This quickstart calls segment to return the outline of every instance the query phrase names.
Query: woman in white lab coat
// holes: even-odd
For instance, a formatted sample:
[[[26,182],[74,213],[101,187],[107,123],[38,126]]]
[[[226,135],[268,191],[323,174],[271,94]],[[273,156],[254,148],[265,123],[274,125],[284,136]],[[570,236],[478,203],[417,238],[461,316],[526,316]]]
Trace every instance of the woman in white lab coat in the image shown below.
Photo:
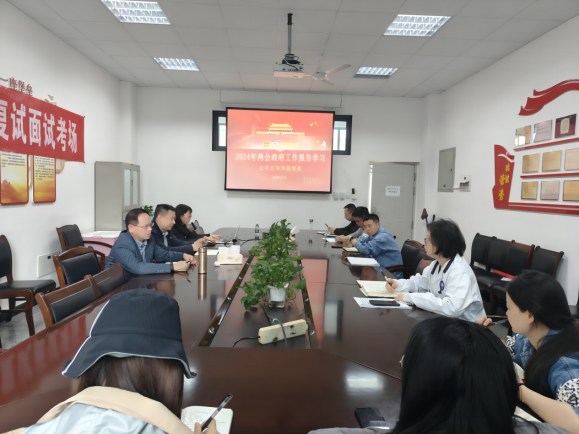
[[[470,266],[463,257],[466,246],[464,238],[458,226],[452,220],[438,220],[429,224],[425,243],[426,253],[436,260],[423,270],[422,275],[417,274],[409,279],[388,279],[386,285],[387,290],[393,292],[403,291],[409,294],[398,294],[396,300],[412,303],[420,308],[443,315],[471,321],[475,321],[485,314],[482,300],[476,278]]]

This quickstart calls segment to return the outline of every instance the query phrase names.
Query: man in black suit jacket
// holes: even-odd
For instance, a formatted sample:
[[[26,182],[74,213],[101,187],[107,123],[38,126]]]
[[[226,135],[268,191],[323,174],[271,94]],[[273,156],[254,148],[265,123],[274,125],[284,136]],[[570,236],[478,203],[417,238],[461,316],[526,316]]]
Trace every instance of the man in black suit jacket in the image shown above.
[[[350,222],[348,226],[341,228],[328,227],[328,231],[333,234],[338,235],[348,235],[354,232],[358,229],[357,225],[353,218],[352,214],[356,208],[355,204],[350,203],[344,207],[344,218]]]
[[[151,235],[157,246],[165,250],[184,253],[193,254],[198,251],[200,247],[205,246],[209,241],[214,242],[210,237],[201,238],[193,242],[180,240],[170,232],[175,223],[175,207],[165,204],[158,204],[155,210],[155,214]]]

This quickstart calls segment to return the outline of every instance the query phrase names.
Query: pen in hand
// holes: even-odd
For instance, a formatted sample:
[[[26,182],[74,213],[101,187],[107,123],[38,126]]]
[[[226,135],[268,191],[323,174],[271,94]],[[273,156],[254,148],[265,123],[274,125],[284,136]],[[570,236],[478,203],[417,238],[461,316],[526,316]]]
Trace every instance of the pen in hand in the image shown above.
[[[212,414],[203,424],[201,428],[202,432],[206,430],[211,422],[232,398],[234,396],[230,393],[224,400],[215,410]]]

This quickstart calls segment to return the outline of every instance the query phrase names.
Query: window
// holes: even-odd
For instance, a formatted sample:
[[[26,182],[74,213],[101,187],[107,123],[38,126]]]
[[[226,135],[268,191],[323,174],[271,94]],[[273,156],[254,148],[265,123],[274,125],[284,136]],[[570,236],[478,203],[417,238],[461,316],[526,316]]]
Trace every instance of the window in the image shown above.
[[[334,115],[334,122],[333,145],[333,155],[350,155],[351,151],[351,139],[352,115]],[[226,111],[213,111],[213,124],[212,151],[226,151],[226,146],[227,122]]]

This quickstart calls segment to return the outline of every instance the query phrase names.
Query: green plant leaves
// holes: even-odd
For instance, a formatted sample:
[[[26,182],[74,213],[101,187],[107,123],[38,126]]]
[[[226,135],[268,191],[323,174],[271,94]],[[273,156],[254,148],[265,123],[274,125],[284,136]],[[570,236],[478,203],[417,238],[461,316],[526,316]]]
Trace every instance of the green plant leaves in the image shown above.
[[[256,263],[251,266],[251,281],[245,282],[241,289],[247,294],[240,300],[246,310],[259,303],[265,296],[267,292],[267,285],[280,288],[289,283],[287,291],[288,298],[294,298],[295,290],[301,290],[305,288],[305,279],[300,280],[297,284],[290,284],[296,275],[303,270],[302,266],[295,265],[297,261],[302,261],[300,256],[291,256],[290,252],[295,251],[296,243],[291,238],[290,224],[285,219],[271,225],[268,237],[261,240],[249,251],[256,259]]]

